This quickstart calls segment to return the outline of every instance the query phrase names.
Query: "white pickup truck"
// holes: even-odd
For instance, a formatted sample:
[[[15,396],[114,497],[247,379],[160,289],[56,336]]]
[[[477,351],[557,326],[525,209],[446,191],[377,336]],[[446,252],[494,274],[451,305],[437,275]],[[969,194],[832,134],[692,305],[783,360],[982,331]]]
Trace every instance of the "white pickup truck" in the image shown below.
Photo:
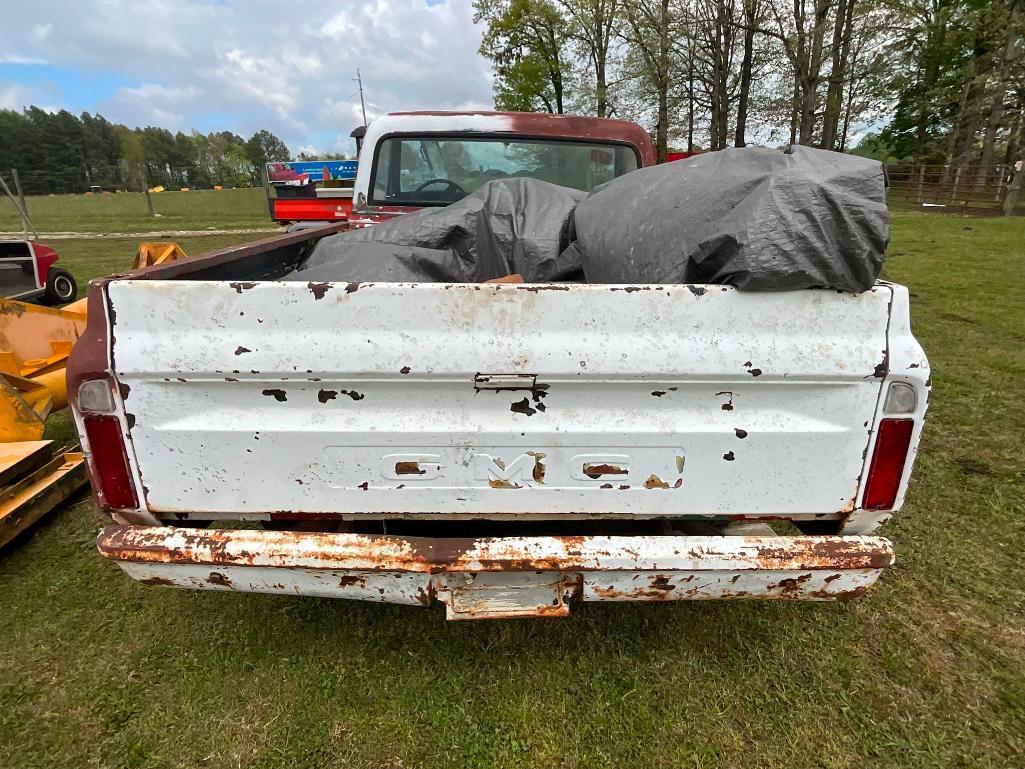
[[[908,289],[885,281],[859,295],[824,290],[748,294],[725,286],[672,285],[303,283],[276,280],[298,266],[316,240],[343,227],[333,224],[97,281],[90,285],[88,326],[69,365],[69,392],[98,501],[113,521],[98,537],[99,551],[142,583],[214,590],[329,596],[415,605],[444,604],[449,619],[566,615],[574,602],[732,598],[824,600],[860,596],[894,560],[891,544],[874,533],[902,504],[921,431],[930,387],[927,359],[910,331]],[[492,115],[467,116],[409,115],[373,124],[366,136],[356,193],[368,219],[412,206],[436,204],[474,184],[435,173],[444,152],[435,155],[429,179],[414,167],[383,173],[382,156],[396,136],[408,144],[391,161],[419,167],[430,143],[462,141],[496,164],[520,143],[550,142],[598,167],[574,168],[569,182],[585,187],[652,161],[650,143],[639,127],[611,120]]]

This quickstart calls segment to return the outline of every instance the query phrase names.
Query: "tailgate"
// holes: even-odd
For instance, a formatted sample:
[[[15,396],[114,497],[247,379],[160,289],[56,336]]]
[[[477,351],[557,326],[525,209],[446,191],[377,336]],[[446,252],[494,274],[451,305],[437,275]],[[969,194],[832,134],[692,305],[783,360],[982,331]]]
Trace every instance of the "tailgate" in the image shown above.
[[[853,508],[886,364],[890,287],[881,285],[858,296],[826,290],[745,294],[727,287],[247,282],[116,280],[108,284],[114,366],[131,429],[130,458],[141,481],[147,508],[164,518],[183,512],[214,518],[310,513],[385,516],[622,515],[837,517]]]

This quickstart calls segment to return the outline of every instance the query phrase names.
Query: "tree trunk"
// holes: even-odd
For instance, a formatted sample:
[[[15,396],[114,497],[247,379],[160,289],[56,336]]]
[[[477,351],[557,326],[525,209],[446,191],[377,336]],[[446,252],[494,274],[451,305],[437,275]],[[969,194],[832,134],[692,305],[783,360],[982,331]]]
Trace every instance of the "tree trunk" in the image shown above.
[[[806,51],[807,59],[803,67],[801,82],[801,109],[799,142],[803,145],[812,145],[816,120],[816,112],[818,100],[818,86],[821,79],[821,68],[826,20],[828,15],[829,3],[825,0],[815,0],[813,26],[811,32],[810,47],[806,42]]]
[[[753,63],[753,46],[758,7],[758,0],[744,0],[744,19],[745,25],[743,58],[741,63],[740,84],[734,142],[735,147],[746,147],[746,124]]]
[[[789,141],[791,145],[797,143],[797,135],[799,119],[801,98],[801,90],[799,74],[795,72],[793,98],[792,97],[790,128]]]
[[[977,49],[968,66],[967,76],[960,100],[958,109],[948,142],[947,165],[944,175],[944,184],[950,180],[950,175],[968,164],[971,157],[974,140],[978,130],[978,116],[977,103],[979,98],[980,82],[977,72],[983,53]]]
[[[1021,17],[1022,0],[1012,0],[1011,14],[1007,28],[1007,34],[996,86],[992,99],[984,136],[977,183],[980,189],[986,184],[993,158],[996,135],[1004,116],[1004,100],[1015,56],[1015,47],[1018,36],[1018,27]]]
[[[915,131],[916,137],[914,159],[919,163],[924,162],[925,157],[924,153],[928,144],[928,129],[932,112],[929,95],[935,86],[939,76],[940,60],[937,52],[941,50],[945,42],[946,28],[946,15],[942,14],[933,19],[933,24],[928,33],[924,56],[926,60],[924,72],[919,84],[919,100]]]
[[[661,0],[660,9],[660,17],[658,77],[658,120],[656,138],[656,163],[662,163],[666,161],[668,145],[668,105],[670,40],[669,39],[669,0]]]
[[[1019,95],[1017,103],[1014,120],[1008,130],[1008,138],[1003,163],[1006,166],[1012,166],[1018,158],[1019,148],[1021,144],[1023,124],[1023,110],[1025,110],[1025,91]]]
[[[688,46],[688,121],[687,150],[690,155],[694,152],[694,120],[695,112],[694,89],[694,43],[691,37]]]
[[[838,128],[843,97],[843,87],[849,62],[851,35],[854,8],[856,0],[840,0],[835,11],[831,53],[832,57],[823,122],[821,142],[820,146],[825,149],[836,149]]]

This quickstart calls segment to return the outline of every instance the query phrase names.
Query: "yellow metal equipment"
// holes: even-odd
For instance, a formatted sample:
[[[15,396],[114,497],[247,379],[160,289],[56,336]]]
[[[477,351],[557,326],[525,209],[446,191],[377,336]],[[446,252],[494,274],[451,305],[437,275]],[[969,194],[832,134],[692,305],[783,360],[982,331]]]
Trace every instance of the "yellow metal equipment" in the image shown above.
[[[139,244],[134,264],[133,269],[184,259],[188,256],[176,242],[143,242]]]
[[[58,505],[87,481],[82,454],[78,450],[54,449],[53,441],[43,440],[46,416],[67,406],[65,366],[74,344],[84,329],[86,321],[86,299],[81,300],[63,309],[56,309],[0,298],[0,547]]]
[[[43,440],[46,417],[68,405],[65,365],[75,343],[85,329],[87,300],[83,299],[61,309],[57,309],[0,298],[0,547],[69,497],[87,481],[84,459],[78,447],[56,448],[51,440]],[[144,242],[139,245],[134,264],[135,268],[184,259],[187,255],[178,244],[171,242]]]

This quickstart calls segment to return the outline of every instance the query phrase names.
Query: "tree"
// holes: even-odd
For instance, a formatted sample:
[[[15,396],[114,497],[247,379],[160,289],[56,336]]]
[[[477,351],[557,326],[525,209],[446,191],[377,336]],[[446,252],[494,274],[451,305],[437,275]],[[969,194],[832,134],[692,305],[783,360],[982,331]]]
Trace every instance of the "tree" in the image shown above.
[[[595,85],[595,111],[597,116],[604,117],[609,116],[608,75],[610,53],[615,40],[616,25],[619,21],[620,7],[619,0],[557,0],[570,22],[568,35],[582,47],[594,73]]]
[[[628,23],[624,33],[627,43],[636,51],[636,59],[640,65],[639,78],[653,91],[657,104],[657,115],[655,125],[655,149],[657,163],[665,162],[668,147],[671,74],[678,19],[671,11],[670,0],[634,0],[624,6],[624,16]]]
[[[245,155],[255,171],[258,180],[267,162],[277,162],[288,161],[291,157],[291,153],[283,141],[267,130],[259,130],[244,145]]]
[[[495,77],[494,87],[496,109],[542,111],[563,114],[566,99],[565,84],[571,74],[567,23],[550,0],[474,0],[474,21],[487,24],[479,50],[481,54],[492,61]]]

